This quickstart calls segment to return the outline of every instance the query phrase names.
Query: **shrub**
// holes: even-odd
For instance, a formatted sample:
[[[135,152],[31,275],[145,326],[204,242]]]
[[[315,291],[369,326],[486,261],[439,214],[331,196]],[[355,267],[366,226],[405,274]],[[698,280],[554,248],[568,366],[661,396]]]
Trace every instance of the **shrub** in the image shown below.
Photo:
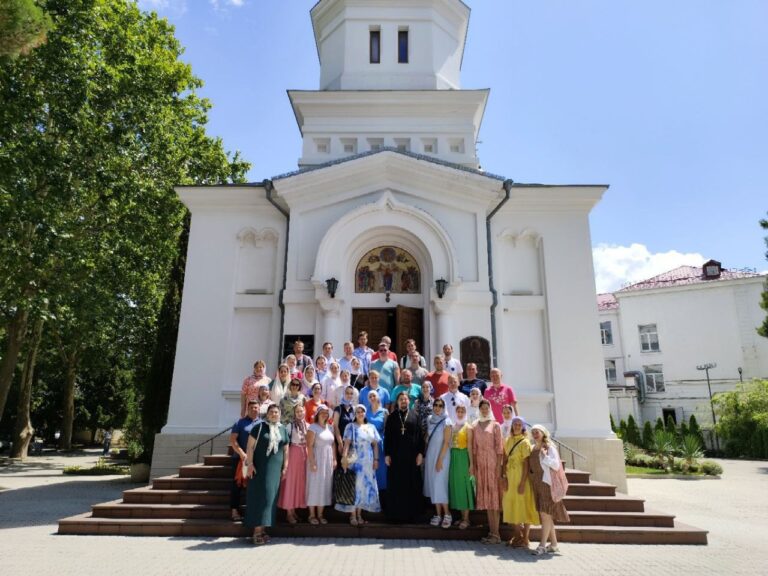
[[[718,419],[716,431],[725,444],[725,451],[728,456],[759,458],[768,458],[768,380],[755,380],[750,383],[742,384],[734,391],[717,394],[714,400],[718,414]]]
[[[669,432],[677,436],[678,432],[677,427],[675,421],[671,415],[669,415],[666,420],[665,429]]]
[[[718,476],[722,474],[723,470],[721,466],[717,463],[709,460],[705,460],[700,463],[701,470],[704,474],[709,475]]]
[[[626,425],[626,433],[625,440],[631,444],[638,446],[642,445],[642,440],[641,435],[634,418],[632,415],[629,415]]]
[[[694,435],[688,434],[682,438],[678,447],[680,455],[684,463],[683,466],[683,470],[686,471],[690,469],[694,462],[703,456],[702,446],[698,438]]]
[[[617,431],[614,420],[612,415],[613,414],[609,415],[610,421],[610,427],[612,431],[612,432],[616,433]]]
[[[698,437],[700,442],[702,446],[706,446],[704,439],[701,429],[694,414],[690,415],[688,427],[689,429],[689,433]]]
[[[619,424],[619,429],[617,433],[618,437],[622,439],[622,440],[626,440],[627,436],[627,425],[626,421],[622,419]]]
[[[653,437],[653,441],[651,451],[656,457],[658,465],[661,467],[673,468],[674,462],[674,458],[673,453],[675,449],[675,435],[665,430],[656,430]]]
[[[653,436],[654,432],[653,427],[650,421],[646,421],[643,428],[642,437],[642,446],[646,449],[650,449],[653,440]]]
[[[628,442],[624,442],[623,446],[625,459],[625,462],[629,463],[631,461],[635,459],[638,455],[642,453],[640,448]]]
[[[665,430],[664,422],[662,418],[658,417],[655,424],[654,429],[656,431],[661,430]]]

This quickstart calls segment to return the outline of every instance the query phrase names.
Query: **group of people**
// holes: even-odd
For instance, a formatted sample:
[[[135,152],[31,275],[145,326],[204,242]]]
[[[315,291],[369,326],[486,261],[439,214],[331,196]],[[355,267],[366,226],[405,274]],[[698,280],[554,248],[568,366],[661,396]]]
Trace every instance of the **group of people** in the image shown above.
[[[532,552],[538,555],[557,552],[558,546],[554,523],[570,520],[562,501],[564,473],[557,449],[543,425],[530,426],[519,414],[514,390],[503,383],[500,369],[491,369],[489,384],[477,376],[477,366],[467,363],[466,372],[448,344],[435,359],[430,373],[413,340],[406,342],[407,354],[399,359],[390,350],[390,339],[383,337],[376,352],[367,347],[367,333],[360,332],[357,347],[346,341],[344,358],[334,359],[332,343],[323,344],[323,354],[314,361],[303,353],[303,344],[299,341],[271,380],[262,360],[242,385],[241,417],[232,429],[231,440],[235,470],[231,499],[232,519],[252,527],[255,545],[270,541],[265,529],[274,524],[278,507],[285,510],[288,523],[300,522],[297,510],[308,509],[309,524],[327,524],[325,513],[330,505],[349,515],[349,522],[357,527],[367,524],[362,512],[382,512],[390,522],[405,523],[420,521],[427,497],[434,509],[430,525],[467,530],[472,510],[486,510],[489,532],[481,541],[488,544],[501,543],[499,528],[502,520],[514,528],[509,546],[528,548],[530,525],[541,525],[541,543]],[[247,486],[246,518],[240,516],[241,490]]]

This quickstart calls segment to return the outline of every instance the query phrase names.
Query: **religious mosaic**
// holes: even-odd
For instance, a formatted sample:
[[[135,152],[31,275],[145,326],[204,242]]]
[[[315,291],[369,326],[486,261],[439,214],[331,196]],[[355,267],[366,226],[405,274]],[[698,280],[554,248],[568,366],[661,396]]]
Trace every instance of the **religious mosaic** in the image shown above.
[[[356,293],[404,293],[409,294],[421,292],[421,284],[420,270],[413,256],[406,251],[395,247],[388,246],[374,249],[365,254],[360,261],[356,270]]]

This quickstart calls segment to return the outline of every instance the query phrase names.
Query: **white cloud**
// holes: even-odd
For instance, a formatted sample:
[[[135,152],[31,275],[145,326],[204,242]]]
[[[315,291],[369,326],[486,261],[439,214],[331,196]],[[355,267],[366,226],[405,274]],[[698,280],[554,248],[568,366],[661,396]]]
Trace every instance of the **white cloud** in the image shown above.
[[[617,290],[626,284],[641,281],[683,265],[700,266],[707,260],[699,253],[683,253],[673,250],[667,252],[651,253],[644,244],[634,243],[629,246],[602,244],[593,247],[596,287],[598,293],[612,292]]]
[[[187,10],[187,0],[137,0],[138,7],[142,10],[146,11],[167,12],[172,12],[178,14],[185,14]]]
[[[241,7],[245,4],[245,0],[209,0],[209,2],[213,8],[217,11],[225,7],[230,6],[238,8]]]

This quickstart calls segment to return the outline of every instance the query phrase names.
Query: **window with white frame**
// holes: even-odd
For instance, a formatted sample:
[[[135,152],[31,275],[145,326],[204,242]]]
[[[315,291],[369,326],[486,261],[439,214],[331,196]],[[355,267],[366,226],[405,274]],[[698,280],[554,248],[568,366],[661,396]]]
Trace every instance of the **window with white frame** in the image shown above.
[[[422,140],[423,152],[427,154],[437,154],[437,138],[423,138]]]
[[[343,150],[345,154],[356,154],[358,149],[357,138],[341,138],[341,142]]]
[[[600,322],[601,340],[603,345],[613,345],[612,334],[612,327],[610,321]]]
[[[660,350],[657,328],[657,324],[638,325],[641,351],[646,352],[654,352]]]
[[[370,151],[378,151],[382,149],[384,145],[384,138],[368,138],[367,140]]]
[[[410,138],[395,138],[394,140],[395,146],[398,151],[405,152],[409,152],[411,148],[411,142]]]
[[[606,382],[609,384],[615,384],[617,380],[616,365],[616,360],[605,360],[605,372]]]
[[[645,377],[645,384],[646,392],[650,393],[659,392],[664,392],[665,390],[663,371],[663,367],[659,363],[654,365],[649,365],[643,366],[643,370]]]

